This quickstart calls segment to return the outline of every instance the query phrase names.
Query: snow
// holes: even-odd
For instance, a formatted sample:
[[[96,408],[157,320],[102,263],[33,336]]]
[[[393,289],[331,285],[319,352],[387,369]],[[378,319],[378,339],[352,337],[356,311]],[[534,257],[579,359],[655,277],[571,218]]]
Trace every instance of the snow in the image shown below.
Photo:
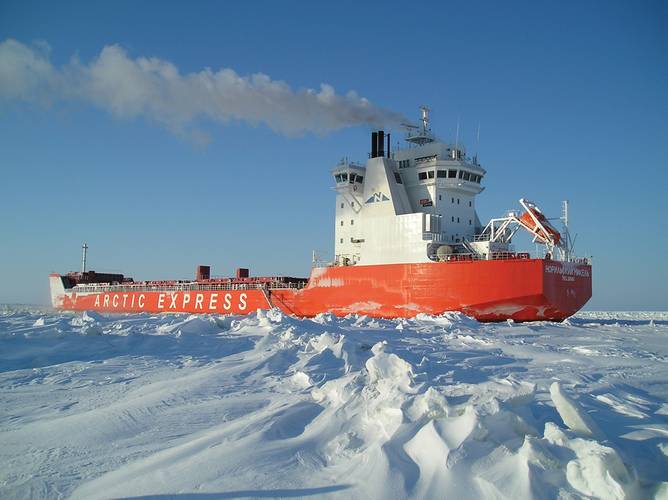
[[[457,313],[397,320],[374,319],[353,315],[342,319],[325,313],[313,319],[295,319],[272,309],[247,316],[129,315],[72,314],[27,307],[4,307],[0,317],[0,498],[104,498],[170,495],[217,498],[262,497],[401,498],[668,498],[668,313],[582,313],[562,323],[483,324]]]
[[[573,431],[588,437],[599,436],[602,434],[597,430],[596,425],[586,412],[579,408],[576,402],[564,392],[559,382],[553,382],[550,387],[550,392],[551,398],[563,422]]]

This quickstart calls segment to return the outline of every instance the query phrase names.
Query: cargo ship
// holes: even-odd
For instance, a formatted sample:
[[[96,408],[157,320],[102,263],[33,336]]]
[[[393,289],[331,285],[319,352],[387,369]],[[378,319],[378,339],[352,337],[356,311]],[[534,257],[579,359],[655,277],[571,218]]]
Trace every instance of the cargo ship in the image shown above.
[[[115,313],[189,313],[246,314],[260,309],[277,308],[292,316],[311,317],[323,312],[341,316],[355,314],[386,318],[411,317],[421,313],[436,315],[456,310],[482,321],[513,321],[562,320],[577,312],[592,296],[592,268],[589,259],[574,256],[568,226],[568,204],[564,201],[559,230],[533,201],[519,199],[520,208],[482,224],[476,211],[476,196],[482,192],[486,169],[459,144],[440,140],[431,132],[428,109],[422,106],[420,125],[406,125],[405,146],[391,149],[390,135],[381,130],[371,132],[371,151],[364,165],[344,159],[331,171],[335,192],[334,258],[324,263],[314,256],[309,277],[253,276],[242,267],[231,277],[212,277],[208,266],[197,266],[194,279],[180,280],[136,281],[121,274],[98,273],[86,269],[87,244],[83,246],[81,271],[49,275],[53,307],[68,310],[92,310]],[[518,231],[527,231],[536,245],[536,255],[516,251],[511,241]]]

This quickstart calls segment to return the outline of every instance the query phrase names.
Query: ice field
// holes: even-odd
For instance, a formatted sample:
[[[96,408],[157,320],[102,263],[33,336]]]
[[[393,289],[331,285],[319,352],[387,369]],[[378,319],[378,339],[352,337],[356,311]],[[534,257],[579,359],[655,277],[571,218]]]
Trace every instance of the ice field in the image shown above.
[[[6,307],[0,311],[0,498],[9,498],[289,498],[312,497],[349,498],[668,498],[668,313],[581,313],[563,323],[482,324],[459,314],[390,321],[363,317],[296,319],[275,311],[260,311],[247,317],[167,315],[111,315],[60,313],[28,307]]]

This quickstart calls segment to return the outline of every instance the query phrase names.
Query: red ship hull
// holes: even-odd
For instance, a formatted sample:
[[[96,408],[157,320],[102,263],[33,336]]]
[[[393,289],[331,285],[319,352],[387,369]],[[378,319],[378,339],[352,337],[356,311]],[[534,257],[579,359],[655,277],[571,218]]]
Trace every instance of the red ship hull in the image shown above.
[[[158,283],[147,286],[122,284],[104,287],[104,291],[80,293],[63,287],[63,276],[50,275],[53,307],[70,310],[91,310],[119,313],[150,312],[245,314],[260,309],[276,307],[289,314],[306,317],[329,312],[339,316],[358,314],[385,318],[412,317],[420,313],[439,314],[448,311],[460,311],[481,321],[500,321],[510,319],[517,321],[562,320],[577,312],[591,297],[592,290],[591,265],[539,259],[486,260],[314,268],[305,288],[263,288],[221,289],[194,282],[189,290],[174,290],[165,284],[163,291]]]

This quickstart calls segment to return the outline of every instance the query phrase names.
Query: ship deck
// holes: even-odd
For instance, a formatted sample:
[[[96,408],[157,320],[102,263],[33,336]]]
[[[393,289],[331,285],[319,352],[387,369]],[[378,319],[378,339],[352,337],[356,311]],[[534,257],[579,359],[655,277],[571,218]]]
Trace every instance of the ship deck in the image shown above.
[[[165,292],[251,290],[256,289],[303,289],[306,285],[309,279],[283,276],[273,277],[229,278],[216,278],[205,280],[175,280],[114,283],[96,283],[78,284],[71,288],[72,292],[81,293],[122,292]]]

